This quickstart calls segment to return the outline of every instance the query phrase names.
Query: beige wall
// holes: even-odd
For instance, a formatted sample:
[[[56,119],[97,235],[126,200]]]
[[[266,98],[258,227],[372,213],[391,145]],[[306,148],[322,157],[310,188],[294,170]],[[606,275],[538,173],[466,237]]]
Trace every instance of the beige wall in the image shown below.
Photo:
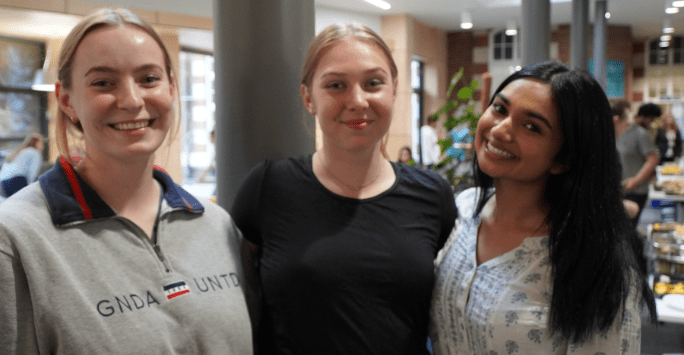
[[[5,8],[20,10],[33,10],[57,13],[83,16],[88,14],[101,7],[111,7],[110,5],[100,4],[90,1],[66,0],[0,0],[0,9]],[[209,30],[213,29],[213,20],[209,17],[202,17],[156,11],[147,10],[136,8],[130,8],[152,25],[204,29]]]
[[[411,118],[411,100],[412,90],[410,80],[410,64],[412,59],[416,58],[424,62],[424,108],[423,117],[428,116],[446,102],[447,76],[447,38],[444,32],[421,23],[404,14],[404,15],[382,16],[382,36],[388,44],[391,50],[399,71],[397,97],[394,107],[393,121],[390,128],[387,146],[387,151],[391,160],[396,160],[400,148],[405,145],[411,146],[412,123]],[[441,118],[439,125],[443,124],[445,118]]]
[[[209,30],[213,30],[213,20],[209,18],[131,8],[138,14],[155,27],[160,34],[170,54],[176,73],[178,72],[178,66],[180,48],[177,27],[195,28]],[[88,14],[97,9],[107,5],[100,5],[96,3],[72,0],[0,0],[0,12],[4,9],[24,12],[28,15],[35,11],[81,16]],[[180,159],[181,151],[181,135],[179,131],[169,143],[168,139],[157,153],[155,163],[166,170],[176,182],[182,181],[182,172]],[[42,38],[22,32],[21,26],[11,26],[0,24],[0,34],[9,36],[36,39],[46,42],[46,48],[51,52],[49,69],[45,80],[56,80],[56,72],[58,57],[63,38]],[[57,107],[54,93],[49,93],[48,105],[49,129],[50,138],[54,138],[54,121],[57,116]],[[49,149],[50,160],[54,161],[58,155],[54,139],[50,140]]]

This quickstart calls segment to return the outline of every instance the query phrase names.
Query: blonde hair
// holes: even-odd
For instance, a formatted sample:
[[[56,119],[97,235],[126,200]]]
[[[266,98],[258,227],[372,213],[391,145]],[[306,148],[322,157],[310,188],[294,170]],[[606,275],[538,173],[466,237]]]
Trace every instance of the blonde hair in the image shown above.
[[[58,71],[58,79],[61,83],[62,88],[68,90],[72,89],[72,67],[75,53],[82,40],[93,30],[107,26],[116,26],[123,27],[127,25],[134,26],[150,35],[157,43],[161,49],[164,56],[165,68],[171,84],[178,89],[177,80],[169,53],[161,38],[150,24],[128,9],[110,9],[106,8],[95,11],[81,20],[71,31],[64,40],[59,56]],[[57,114],[55,138],[59,153],[72,164],[75,163],[69,152],[69,141],[67,130],[78,136],[83,132],[80,122],[74,123],[66,113],[60,109]],[[179,132],[180,122],[176,119],[176,125],[172,128],[171,137],[175,136]],[[176,89],[176,106],[179,106],[178,94]]]
[[[397,79],[398,74],[398,70],[389,47],[379,35],[367,26],[360,24],[334,24],[327,27],[316,36],[311,43],[306,54],[301,73],[301,84],[309,88],[311,87],[314,75],[317,65],[325,50],[340,41],[349,38],[359,39],[367,42],[379,48],[384,54],[390,66],[390,72],[393,82]],[[389,159],[386,149],[388,137],[387,134],[381,141],[381,151],[385,158]]]
[[[662,116],[659,122],[659,128],[661,128],[667,130],[674,130],[678,132],[679,128],[673,115],[669,113],[667,113]]]
[[[32,133],[27,135],[23,141],[20,146],[10,153],[4,161],[8,163],[14,160],[19,153],[24,149],[31,147],[38,149],[37,146],[38,142],[44,142],[43,136],[37,133]]]

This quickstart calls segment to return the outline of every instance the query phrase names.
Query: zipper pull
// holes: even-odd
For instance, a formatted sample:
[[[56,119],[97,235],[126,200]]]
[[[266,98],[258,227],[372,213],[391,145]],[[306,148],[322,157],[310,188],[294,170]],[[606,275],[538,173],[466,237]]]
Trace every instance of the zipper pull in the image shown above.
[[[166,270],[166,272],[168,272],[170,271],[167,265],[166,264],[164,257],[158,244],[154,244],[153,248],[159,259],[164,265]]]

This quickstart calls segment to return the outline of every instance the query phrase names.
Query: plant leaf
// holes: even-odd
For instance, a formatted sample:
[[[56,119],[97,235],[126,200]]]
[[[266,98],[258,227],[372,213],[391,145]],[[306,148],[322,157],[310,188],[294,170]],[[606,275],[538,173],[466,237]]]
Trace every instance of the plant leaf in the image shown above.
[[[469,99],[472,95],[472,91],[471,90],[469,87],[463,87],[458,91],[457,96],[460,99],[465,100]]]
[[[453,75],[448,88],[446,96],[447,98],[451,97],[451,95],[456,85],[460,80],[463,77],[464,69],[465,68],[461,67],[458,72],[457,72]]]

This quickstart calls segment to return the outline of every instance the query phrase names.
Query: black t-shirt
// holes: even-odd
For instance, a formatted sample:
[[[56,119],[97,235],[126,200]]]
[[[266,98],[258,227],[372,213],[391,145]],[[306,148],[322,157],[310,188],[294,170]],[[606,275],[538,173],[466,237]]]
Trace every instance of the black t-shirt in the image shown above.
[[[267,161],[256,166],[244,181],[230,213],[248,241],[261,246],[260,272],[264,300],[257,347],[265,354],[379,354],[427,354],[426,345],[430,302],[434,279],[434,258],[452,230],[457,216],[453,193],[447,182],[434,173],[424,172],[410,166],[392,163],[397,178],[395,184],[379,196],[361,200],[339,196],[326,189],[312,173],[312,155],[272,162]]]

